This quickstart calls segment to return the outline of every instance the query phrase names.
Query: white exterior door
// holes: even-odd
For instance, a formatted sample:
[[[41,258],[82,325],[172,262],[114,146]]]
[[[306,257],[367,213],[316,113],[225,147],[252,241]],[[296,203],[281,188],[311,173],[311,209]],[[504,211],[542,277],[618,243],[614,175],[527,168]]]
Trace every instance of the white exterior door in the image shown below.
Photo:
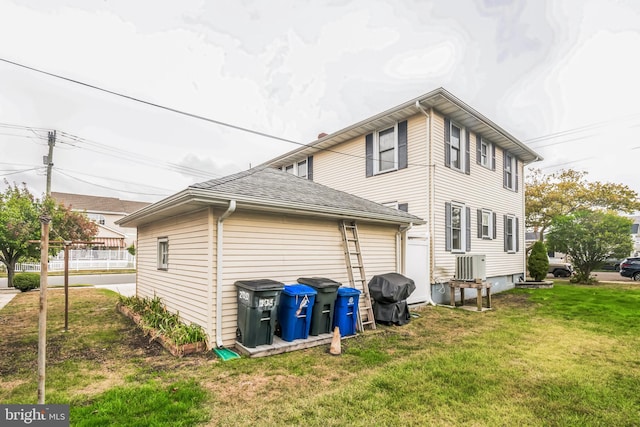
[[[407,300],[408,304],[413,304],[426,302],[429,298],[429,243],[428,238],[412,238],[410,235],[407,240],[406,257],[406,276],[414,280],[416,289]]]

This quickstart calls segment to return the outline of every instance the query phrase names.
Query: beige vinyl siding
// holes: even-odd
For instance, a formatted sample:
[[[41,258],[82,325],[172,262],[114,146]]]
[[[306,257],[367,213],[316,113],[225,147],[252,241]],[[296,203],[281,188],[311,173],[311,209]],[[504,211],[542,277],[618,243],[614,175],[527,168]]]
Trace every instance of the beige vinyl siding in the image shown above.
[[[348,277],[346,268],[341,234],[338,221],[289,216],[261,214],[246,212],[237,212],[224,221],[224,243],[223,262],[224,266],[223,293],[223,341],[226,346],[234,344],[237,321],[237,291],[234,284],[237,280],[270,279],[288,284],[297,283],[297,278],[315,276],[331,278],[348,286]],[[359,224],[359,232],[366,272],[369,280],[373,275],[395,271],[396,251],[395,236],[397,227],[393,226],[366,224]]]
[[[523,252],[524,248],[523,175],[523,166],[521,161],[517,162],[519,166],[518,175],[519,179],[518,192],[503,188],[503,155],[501,148],[496,147],[496,159],[495,172],[476,163],[475,133],[471,133],[470,156],[470,175],[446,167],[444,161],[444,116],[434,113],[433,118],[432,137],[435,169],[434,210],[435,216],[434,225],[435,265],[434,278],[451,278],[455,271],[455,254],[445,251],[445,203],[454,201],[461,203],[470,208],[471,222],[471,254],[486,254],[487,277],[491,277],[523,273],[524,269],[524,261]],[[519,217],[520,237],[520,251],[513,254],[504,252],[504,230],[503,217],[506,213]],[[496,240],[482,240],[477,237],[477,209],[491,209],[497,217]]]
[[[428,179],[426,117],[421,114],[409,118],[407,124],[408,140],[407,144],[408,154],[408,168],[383,173],[366,178],[365,143],[365,134],[331,148],[331,151],[322,151],[314,154],[313,178],[315,182],[371,200],[380,203],[396,202],[401,203],[408,203],[410,213],[423,219],[427,219],[427,183]],[[415,226],[412,232],[427,232],[427,225]],[[334,153],[337,151],[348,155]]]
[[[156,295],[161,298],[171,312],[178,312],[184,321],[197,323],[206,329],[208,313],[207,309],[209,264],[208,259],[208,213],[206,209],[196,212],[142,226],[138,230],[138,245],[137,296],[144,298],[152,298]],[[168,237],[168,271],[157,270],[157,239],[161,237]]]

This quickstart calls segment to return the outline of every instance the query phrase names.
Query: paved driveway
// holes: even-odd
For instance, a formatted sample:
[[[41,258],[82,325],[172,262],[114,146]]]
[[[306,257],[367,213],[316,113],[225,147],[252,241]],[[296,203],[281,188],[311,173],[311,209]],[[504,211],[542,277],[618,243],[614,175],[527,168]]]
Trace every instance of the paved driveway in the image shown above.
[[[619,272],[607,271],[598,271],[596,272],[592,272],[592,275],[596,276],[599,281],[604,282],[617,282],[632,283],[634,282],[631,278],[620,276]],[[553,279],[553,275],[549,274],[548,277],[549,279]]]
[[[95,288],[99,288],[108,289],[118,293],[125,296],[134,296],[136,293],[136,283],[122,283],[120,284],[94,285]],[[20,292],[18,291],[10,290],[6,288],[0,292],[0,310],[6,305]],[[49,288],[52,289],[62,289],[59,287]]]
[[[134,296],[136,293],[136,283],[127,283],[125,284],[121,284],[99,285],[95,285],[96,289],[97,288],[109,289],[118,293],[125,296]]]

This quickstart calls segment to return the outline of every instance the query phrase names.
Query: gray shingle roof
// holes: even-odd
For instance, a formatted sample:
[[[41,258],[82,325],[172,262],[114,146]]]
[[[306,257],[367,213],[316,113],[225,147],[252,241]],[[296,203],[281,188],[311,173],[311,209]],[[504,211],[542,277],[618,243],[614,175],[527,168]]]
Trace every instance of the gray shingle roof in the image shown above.
[[[52,192],[51,195],[57,202],[62,203],[66,206],[70,205],[72,209],[84,211],[83,210],[99,213],[114,213],[129,214],[150,204],[145,202],[122,200],[118,198],[99,196],[76,194],[72,193]]]
[[[410,222],[423,223],[424,221],[414,215],[361,198],[273,168],[262,166],[225,177],[192,185],[188,188],[210,191],[216,194],[224,194],[230,197],[244,197],[258,200],[265,203],[274,202],[281,204],[291,203],[297,206],[306,205],[310,211],[317,210],[327,211],[333,209],[342,211],[346,210],[360,213],[364,216],[372,215],[393,217],[402,222]]]

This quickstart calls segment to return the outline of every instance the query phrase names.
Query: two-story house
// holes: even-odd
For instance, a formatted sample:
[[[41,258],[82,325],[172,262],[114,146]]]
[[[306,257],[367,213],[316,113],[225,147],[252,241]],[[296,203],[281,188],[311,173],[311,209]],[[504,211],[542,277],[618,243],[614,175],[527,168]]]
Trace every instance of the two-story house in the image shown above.
[[[88,217],[98,225],[98,233],[94,240],[102,242],[104,247],[112,249],[123,249],[136,243],[136,229],[129,227],[123,227],[116,224],[116,221],[131,213],[149,205],[151,203],[135,201],[123,200],[118,198],[57,192],[52,192],[50,196],[58,202],[71,207],[72,210],[86,213]]]
[[[406,211],[426,220],[427,224],[415,226],[407,235],[403,273],[415,280],[417,288],[409,302],[448,302],[448,288],[443,284],[455,276],[457,256],[475,254],[484,255],[486,280],[492,283],[494,292],[511,288],[526,272],[526,257],[524,243],[524,166],[541,159],[539,155],[506,131],[446,90],[440,88],[330,134],[320,134],[318,140],[269,161],[265,164],[358,196]]]

